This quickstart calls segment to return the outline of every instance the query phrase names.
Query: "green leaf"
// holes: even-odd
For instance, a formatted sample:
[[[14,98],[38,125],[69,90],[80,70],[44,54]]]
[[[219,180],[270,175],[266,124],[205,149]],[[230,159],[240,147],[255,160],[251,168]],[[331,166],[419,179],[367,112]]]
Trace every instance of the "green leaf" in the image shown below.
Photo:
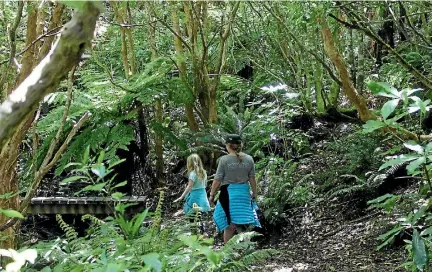
[[[386,124],[384,122],[377,120],[368,120],[363,126],[363,132],[365,133],[369,133],[381,128],[386,127]]]
[[[426,153],[430,153],[432,150],[432,142],[430,142],[426,145],[425,150]]]
[[[110,163],[108,169],[110,169],[119,164],[124,162],[125,161],[127,160],[125,159],[120,159],[122,160],[118,160],[112,163]]]
[[[429,235],[432,234],[432,226],[430,227],[429,227],[421,232],[420,235],[423,236]]]
[[[1,213],[8,217],[13,218],[17,218],[24,219],[24,217],[20,212],[10,209],[5,209],[7,210],[1,209],[0,208],[0,213]]]
[[[366,203],[370,205],[371,204],[379,203],[387,199],[396,196],[392,194],[386,194],[384,195],[369,201]]]
[[[214,251],[211,251],[207,256],[208,260],[216,266],[219,265],[219,264],[222,259],[222,255]]]
[[[89,156],[90,152],[90,146],[88,145],[85,150],[83,157],[82,164],[84,164],[84,165],[88,163]]]
[[[416,212],[411,220],[411,224],[414,225],[416,225],[417,221],[424,216],[428,207],[426,206],[428,205],[424,205]]]
[[[105,156],[105,150],[102,150],[99,155],[98,158],[97,162],[98,164],[102,164],[103,161]]]
[[[370,82],[366,84],[373,94],[387,97],[394,98],[400,98],[400,95],[396,88],[395,88],[387,83],[382,82],[378,82],[370,81]]]
[[[135,217],[135,221],[133,225],[132,231],[132,235],[135,236],[138,232],[140,228],[141,227],[143,222],[147,216],[148,215],[148,211],[147,209]]]
[[[419,154],[423,154],[424,152],[424,148],[420,145],[412,141],[402,144],[407,148],[418,153]]]
[[[419,158],[411,162],[406,168],[407,169],[409,174],[411,174],[417,170],[421,165],[425,163],[426,159],[425,157],[419,157]]]
[[[425,243],[423,239],[419,234],[418,230],[416,228],[413,233],[412,239],[413,251],[413,259],[416,266],[420,271],[423,271],[424,266],[427,265],[428,261],[428,254],[427,249]]]
[[[106,174],[106,170],[105,166],[101,164],[98,164],[94,166],[91,169],[91,171],[95,174],[100,178],[104,178]]]
[[[156,253],[150,253],[141,257],[145,264],[151,266],[154,270],[158,271],[158,272],[162,270],[162,264],[159,260],[159,255]]]
[[[10,198],[14,197],[20,193],[18,192],[6,192],[8,193],[2,194],[0,195],[0,199],[10,199]]]
[[[391,230],[386,233],[379,236],[378,239],[381,240],[385,240],[382,244],[377,247],[377,250],[379,250],[391,243],[396,235],[398,235],[403,229],[403,227],[401,226],[396,226]]]
[[[120,192],[116,192],[111,195],[114,199],[119,200],[123,198],[124,196],[124,194]]]
[[[70,177],[69,177],[65,179],[60,182],[62,184],[66,184],[74,181],[83,179],[86,180],[89,178],[85,176],[72,176]]]
[[[125,186],[127,183],[127,181],[122,181],[124,182],[121,182],[112,187],[112,189],[115,189],[116,188]]]
[[[381,110],[381,114],[384,119],[387,119],[393,112],[399,103],[400,99],[394,99],[389,101],[384,104]]]
[[[380,166],[379,171],[385,168],[390,167],[394,165],[410,161],[414,160],[418,158],[418,156],[415,156],[407,154],[408,155],[402,155],[398,156],[395,158],[388,161],[382,165]]]
[[[89,185],[82,189],[82,191],[102,191],[106,185],[106,181],[105,183],[101,183],[93,185]]]

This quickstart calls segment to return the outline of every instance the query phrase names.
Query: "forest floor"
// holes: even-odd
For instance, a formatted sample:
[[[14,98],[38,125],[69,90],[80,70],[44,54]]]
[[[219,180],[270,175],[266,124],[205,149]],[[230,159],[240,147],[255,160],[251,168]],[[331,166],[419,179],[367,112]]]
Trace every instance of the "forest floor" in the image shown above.
[[[343,272],[366,271],[404,271],[401,265],[404,261],[404,252],[402,247],[391,249],[376,251],[378,243],[376,238],[387,230],[389,219],[380,212],[375,212],[350,220],[346,220],[343,215],[335,216],[335,209],[329,210],[328,206],[318,205],[319,206],[305,208],[286,225],[281,227],[281,232],[268,234],[262,238],[259,244],[260,248],[268,248],[275,249],[280,253],[269,259],[263,264],[251,267],[252,271],[292,272],[333,271]],[[220,234],[216,237],[216,248],[222,245]],[[177,220],[182,220],[182,214],[180,210],[173,217]],[[214,230],[209,219],[210,231]]]
[[[365,271],[404,271],[400,266],[404,262],[403,248],[375,251],[378,244],[377,237],[386,231],[385,219],[381,214],[375,213],[363,216],[353,220],[344,220],[343,218],[331,217],[325,212],[314,218],[313,211],[304,211],[303,218],[295,223],[293,228],[287,228],[283,230],[283,235],[264,246],[279,250],[280,254],[273,259],[268,261],[264,266],[256,267],[257,271],[291,272],[300,271],[336,271],[340,272]]]

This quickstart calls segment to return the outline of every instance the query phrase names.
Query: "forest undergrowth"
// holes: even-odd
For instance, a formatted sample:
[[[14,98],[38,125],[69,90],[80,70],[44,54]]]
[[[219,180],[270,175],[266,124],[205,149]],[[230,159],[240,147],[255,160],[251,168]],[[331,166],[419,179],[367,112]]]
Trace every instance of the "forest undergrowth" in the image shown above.
[[[432,110],[431,5],[428,1],[261,1],[257,3],[246,1],[0,1],[0,266],[7,271],[280,271],[431,271],[432,241]],[[255,161],[259,212],[262,228],[241,232],[225,246],[209,215],[184,218],[181,204],[174,203],[188,182],[185,158],[194,153],[201,157],[210,183],[218,166],[218,158],[227,153],[223,138],[232,133],[241,135],[244,150]],[[83,200],[105,198],[103,214],[78,214],[65,208],[74,197]],[[62,197],[69,203],[41,214],[32,209],[36,197]],[[132,195],[146,200],[138,205],[126,201]]]

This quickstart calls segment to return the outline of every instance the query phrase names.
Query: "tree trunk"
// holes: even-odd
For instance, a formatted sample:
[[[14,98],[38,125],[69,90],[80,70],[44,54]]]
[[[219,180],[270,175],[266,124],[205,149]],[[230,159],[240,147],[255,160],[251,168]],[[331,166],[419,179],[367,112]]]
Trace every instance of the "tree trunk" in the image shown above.
[[[124,70],[126,80],[130,78],[131,72],[129,67],[128,56],[128,47],[126,37],[127,35],[125,27],[121,26],[120,25],[121,39],[122,43],[121,44],[121,54]],[[116,1],[110,1],[111,4],[114,10],[115,15],[117,23],[121,25],[126,23],[124,15],[123,10],[119,5],[123,4]]]
[[[19,150],[19,147],[26,132],[25,127],[19,128],[22,124],[23,120],[31,120],[31,114],[45,95],[55,90],[62,79],[74,65],[76,65],[80,59],[81,55],[93,36],[95,25],[100,10],[92,3],[88,1],[82,11],[76,11],[73,18],[64,28],[60,37],[55,46],[48,55],[33,71],[26,79],[25,71],[30,74],[32,67],[33,60],[28,62],[20,75],[19,79],[23,81],[7,98],[0,106],[0,162],[0,180],[1,184],[0,189],[0,195],[7,193],[18,191],[18,187],[15,168]],[[18,205],[18,197],[10,199],[0,199],[0,207],[4,209],[16,209]],[[10,235],[7,240],[3,241],[1,247],[14,247],[14,238],[12,229],[7,229],[3,234]],[[29,22],[35,24],[28,28],[36,30],[36,16],[33,9],[29,15]],[[0,225],[3,225],[7,219],[4,215],[0,215]],[[30,32],[27,37],[31,39],[34,34]],[[27,39],[27,44],[32,41]],[[30,56],[34,56],[33,52]]]
[[[315,95],[317,111],[319,114],[324,113],[326,108],[326,104],[324,94],[323,83],[323,73],[321,65],[317,65],[314,70],[315,91]]]
[[[163,149],[163,133],[156,131],[155,134],[155,143],[156,165],[156,177],[159,184],[164,183],[164,172]],[[151,61],[155,60],[157,56],[156,39],[156,25],[152,21],[152,17],[149,8],[148,13],[149,37],[149,42],[151,53]],[[155,104],[155,118],[157,123],[162,125],[163,121],[163,109],[162,98],[158,97]]]
[[[182,41],[179,36],[181,32],[180,30],[179,21],[175,4],[171,4],[171,17],[173,25],[173,31],[175,32],[174,37],[174,42],[177,58],[177,64],[179,71],[179,76],[185,83],[186,86],[188,81],[187,74],[186,65],[185,61],[183,57],[183,48]],[[185,109],[186,116],[188,124],[192,132],[199,132],[199,126],[195,118],[193,107],[194,102],[195,98],[190,102],[186,102]]]
[[[340,75],[342,83],[342,87],[345,94],[349,99],[351,103],[355,106],[358,111],[360,119],[364,121],[372,119],[376,119],[376,116],[372,114],[367,106],[365,99],[360,95],[354,87],[347,68],[345,63],[342,57],[335,47],[332,34],[329,28],[325,19],[321,22],[321,30],[324,43],[325,52],[334,64]]]
[[[29,49],[24,53],[22,63],[22,67],[18,78],[17,85],[24,81],[25,78],[29,75],[33,68],[34,62],[35,48],[35,44],[30,46],[32,42],[37,39],[37,18],[38,12],[37,3],[28,2],[28,7],[30,10],[27,21],[26,40],[26,47],[30,45]]]
[[[57,1],[54,8],[53,9],[52,17],[49,24],[48,30],[52,30],[60,26],[62,22],[61,20],[65,6]],[[40,50],[39,49],[38,59],[38,63],[47,55],[51,48],[55,36],[44,37],[44,42]]]

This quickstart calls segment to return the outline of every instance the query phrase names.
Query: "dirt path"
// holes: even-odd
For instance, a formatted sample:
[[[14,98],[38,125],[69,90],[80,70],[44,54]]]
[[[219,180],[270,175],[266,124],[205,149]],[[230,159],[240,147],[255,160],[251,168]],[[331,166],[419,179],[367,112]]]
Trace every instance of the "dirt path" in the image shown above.
[[[376,237],[386,231],[386,227],[383,223],[383,218],[381,214],[374,213],[349,221],[338,218],[324,218],[314,219],[311,213],[306,212],[295,228],[285,229],[283,236],[267,245],[280,251],[281,254],[268,262],[264,267],[256,267],[256,271],[272,271],[276,272],[291,271],[336,271],[340,272],[367,271],[404,271],[400,266],[404,261],[403,248],[378,252],[375,250],[378,243]]]

